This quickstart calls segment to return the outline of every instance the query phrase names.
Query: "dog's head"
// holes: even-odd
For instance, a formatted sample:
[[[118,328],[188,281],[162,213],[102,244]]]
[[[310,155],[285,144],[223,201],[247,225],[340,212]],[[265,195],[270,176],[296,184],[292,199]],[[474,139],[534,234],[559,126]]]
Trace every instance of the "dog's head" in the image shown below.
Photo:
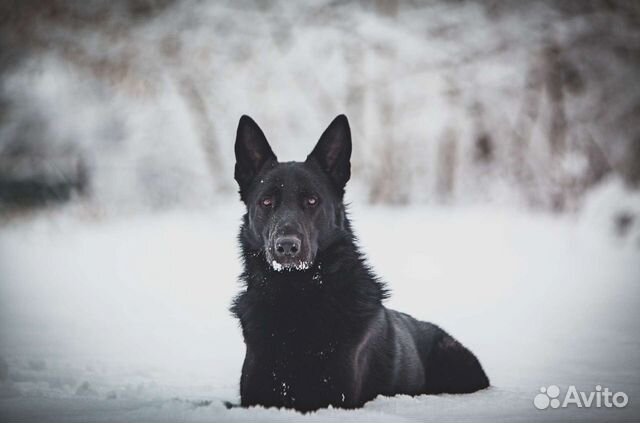
[[[278,162],[264,134],[257,124],[249,116],[242,116],[239,122],[235,147],[236,162],[235,169],[235,178],[239,185],[241,198],[247,207],[242,236],[251,250],[261,252],[270,267],[277,271],[304,271],[314,264],[317,254],[344,233],[345,217],[343,201],[344,188],[350,176],[351,135],[347,118],[341,114],[333,120],[304,162]]]

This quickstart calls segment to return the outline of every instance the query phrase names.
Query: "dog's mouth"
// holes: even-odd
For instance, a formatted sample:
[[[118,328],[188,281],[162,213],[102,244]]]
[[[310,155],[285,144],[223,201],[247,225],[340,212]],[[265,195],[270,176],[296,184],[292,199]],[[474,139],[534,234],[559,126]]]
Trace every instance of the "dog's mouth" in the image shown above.
[[[300,231],[294,231],[274,230],[265,241],[265,258],[267,263],[271,269],[277,272],[287,272],[304,271],[309,269],[313,266],[314,252],[315,250],[305,233]]]
[[[278,254],[276,245],[266,249],[264,257],[268,265],[273,271],[280,272],[286,272],[305,271],[311,268],[314,263],[313,254],[306,248],[304,246],[298,254]]]
[[[312,266],[312,262],[304,260],[298,260],[294,259],[290,260],[277,260],[272,258],[268,263],[271,269],[277,272],[283,272],[288,271],[288,272],[308,270]]]

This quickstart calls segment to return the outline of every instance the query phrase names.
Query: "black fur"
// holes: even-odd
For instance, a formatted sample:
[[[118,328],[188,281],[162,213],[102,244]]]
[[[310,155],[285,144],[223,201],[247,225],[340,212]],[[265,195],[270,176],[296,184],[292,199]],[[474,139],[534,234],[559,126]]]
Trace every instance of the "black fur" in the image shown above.
[[[351,137],[346,117],[338,116],[327,129],[305,162],[278,163],[261,130],[249,117],[243,116],[240,121],[236,143],[236,179],[240,186],[240,194],[247,207],[239,237],[244,265],[241,278],[247,287],[234,300],[232,311],[241,324],[247,350],[240,382],[241,406],[256,405],[293,408],[304,412],[330,406],[355,409],[378,395],[457,393],[470,393],[489,386],[489,381],[476,357],[467,349],[440,328],[432,324],[415,320],[411,316],[385,308],[382,303],[387,296],[384,284],[376,278],[358,249],[343,202],[344,187],[350,176]],[[293,253],[284,253],[280,245],[291,239],[297,247]]]

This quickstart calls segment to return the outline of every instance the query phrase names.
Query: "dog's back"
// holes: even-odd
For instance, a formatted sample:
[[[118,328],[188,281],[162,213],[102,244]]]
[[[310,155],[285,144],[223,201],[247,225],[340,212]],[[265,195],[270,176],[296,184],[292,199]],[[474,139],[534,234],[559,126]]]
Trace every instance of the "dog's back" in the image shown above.
[[[423,382],[420,387],[420,393],[436,394],[441,393],[470,393],[489,386],[488,379],[476,357],[466,348],[438,326],[428,322],[419,321],[408,315],[394,310],[384,309],[389,318],[389,323],[395,332],[396,344],[401,344],[403,352],[409,351],[403,358],[394,360],[397,367],[402,367],[407,362],[418,359],[422,368]],[[395,387],[399,390],[403,388],[399,386]],[[414,350],[417,354],[413,355]]]

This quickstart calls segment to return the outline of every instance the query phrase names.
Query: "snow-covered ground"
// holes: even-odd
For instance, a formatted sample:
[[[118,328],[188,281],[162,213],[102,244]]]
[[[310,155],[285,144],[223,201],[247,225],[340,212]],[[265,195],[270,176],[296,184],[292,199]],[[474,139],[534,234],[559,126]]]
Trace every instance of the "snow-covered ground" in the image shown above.
[[[0,421],[244,421],[248,420],[423,421],[490,421],[585,420],[630,421],[639,418],[637,401],[640,390],[640,336],[637,329],[640,301],[640,224],[634,221],[626,237],[615,236],[611,220],[612,209],[640,210],[640,203],[612,185],[601,189],[580,215],[559,217],[488,207],[446,208],[371,208],[356,200],[351,208],[353,224],[372,265],[394,291],[387,305],[441,325],[471,348],[480,358],[493,383],[490,389],[470,395],[377,398],[358,411],[324,410],[303,416],[288,410],[262,409],[225,409],[223,401],[238,401],[238,382],[244,351],[240,330],[228,311],[230,300],[239,289],[237,279],[240,269],[235,237],[243,207],[234,197],[209,209],[104,218],[67,209],[5,223],[0,230]],[[622,409],[536,409],[532,402],[540,387],[553,384],[592,392],[598,384],[629,395],[629,405]]]

